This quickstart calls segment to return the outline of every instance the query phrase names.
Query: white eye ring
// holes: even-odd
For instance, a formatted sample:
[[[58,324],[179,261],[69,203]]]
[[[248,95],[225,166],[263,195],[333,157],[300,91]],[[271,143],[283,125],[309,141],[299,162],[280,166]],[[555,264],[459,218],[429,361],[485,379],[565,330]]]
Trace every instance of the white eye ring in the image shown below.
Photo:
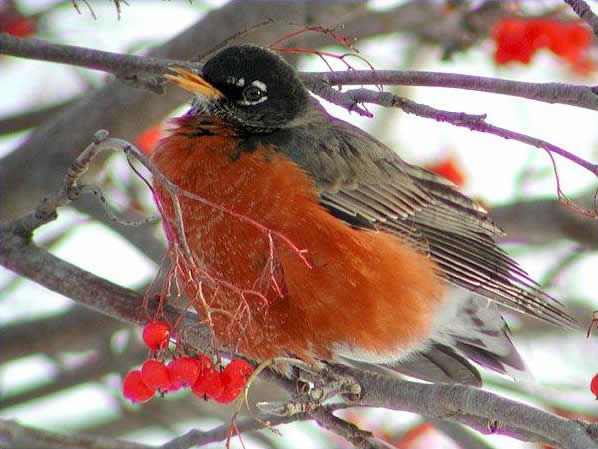
[[[243,96],[246,101],[250,103],[254,103],[258,101],[263,97],[264,93],[260,88],[254,85],[250,85],[243,90]]]
[[[264,102],[268,98],[266,94],[267,90],[265,83],[258,80],[255,80],[248,86],[244,88],[243,93],[243,99],[237,102],[242,105],[255,105]]]

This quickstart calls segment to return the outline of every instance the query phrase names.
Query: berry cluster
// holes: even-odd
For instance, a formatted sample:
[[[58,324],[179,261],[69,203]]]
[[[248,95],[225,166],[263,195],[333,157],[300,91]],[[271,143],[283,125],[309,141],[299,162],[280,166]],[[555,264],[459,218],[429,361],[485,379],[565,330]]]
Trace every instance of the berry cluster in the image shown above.
[[[199,354],[195,357],[185,356],[174,358],[166,365],[162,359],[150,358],[145,361],[140,369],[130,371],[123,380],[123,396],[134,402],[145,402],[151,399],[156,392],[163,394],[184,388],[189,387],[194,394],[205,399],[212,399],[221,403],[227,403],[235,400],[244,388],[253,369],[249,363],[241,359],[234,359],[222,369],[214,365],[209,357],[204,354]],[[168,347],[171,332],[170,327],[167,323],[160,321],[152,321],[143,328],[142,339],[149,349],[155,352]]]
[[[591,30],[582,24],[575,22],[561,22],[544,19],[524,19],[512,18],[499,21],[494,28],[493,37],[496,43],[496,49],[494,55],[495,62],[500,65],[515,61],[528,64],[535,53],[542,48],[546,48],[569,62],[573,70],[582,73],[587,73],[595,68],[593,62],[587,58],[586,51],[590,46],[593,38]]]
[[[0,31],[17,37],[26,37],[30,36],[36,32],[38,27],[36,17],[29,17],[21,13],[18,9],[16,4],[9,2],[0,2]]]

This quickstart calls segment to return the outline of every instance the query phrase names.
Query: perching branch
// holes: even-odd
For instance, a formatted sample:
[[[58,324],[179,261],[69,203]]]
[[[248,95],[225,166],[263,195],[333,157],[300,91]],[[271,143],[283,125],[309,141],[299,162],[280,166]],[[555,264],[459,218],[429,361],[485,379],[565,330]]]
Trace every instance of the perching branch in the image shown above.
[[[466,424],[482,432],[509,434],[528,441],[537,441],[572,449],[585,449],[595,444],[589,425],[573,420],[568,420],[472,387],[409,382],[353,368],[343,368],[343,373],[359,383],[362,393],[350,406],[376,406],[418,413],[428,417],[448,419]],[[118,286],[63,261],[32,244],[30,238],[33,229],[46,223],[56,216],[56,208],[68,203],[82,187],[77,185],[78,178],[88,167],[94,156],[107,149],[121,149],[131,154],[131,145],[121,145],[119,139],[108,139],[106,132],[98,132],[94,142],[84,151],[65,176],[65,182],[58,192],[52,194],[32,212],[3,226],[0,233],[0,264],[46,287],[65,295],[104,314],[131,322],[144,323],[148,320],[141,313],[144,309],[142,296]],[[345,438],[363,445],[367,444],[367,434],[324,411],[318,411],[317,405],[311,415]],[[208,330],[194,325],[188,327],[195,332],[186,335],[187,342],[201,348],[208,340]],[[272,378],[292,395],[295,401],[303,397],[296,393],[296,384],[270,372],[267,378]],[[173,320],[182,312],[165,306],[165,315]],[[188,313],[184,325],[197,322],[196,315]]]

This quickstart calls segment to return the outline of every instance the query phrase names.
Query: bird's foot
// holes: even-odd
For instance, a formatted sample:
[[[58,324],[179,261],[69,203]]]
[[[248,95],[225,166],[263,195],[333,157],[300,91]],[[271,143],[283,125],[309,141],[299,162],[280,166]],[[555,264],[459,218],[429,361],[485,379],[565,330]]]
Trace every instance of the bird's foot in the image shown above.
[[[320,371],[316,377],[309,380],[310,387],[307,394],[310,399],[322,403],[327,399],[341,394],[346,400],[353,401],[359,400],[362,390],[361,386],[354,377],[348,374],[340,367],[334,365],[330,365]]]
[[[326,400],[338,395],[349,401],[356,401],[361,397],[362,386],[340,365],[332,365],[321,363],[310,364],[300,360],[287,358],[277,358],[271,360],[268,366],[284,364],[286,367],[285,372],[290,373],[290,366],[294,368],[294,376],[298,382],[298,388],[291,401],[277,402],[265,402],[256,404],[261,412],[282,416],[291,416],[301,413],[307,413],[321,406]]]

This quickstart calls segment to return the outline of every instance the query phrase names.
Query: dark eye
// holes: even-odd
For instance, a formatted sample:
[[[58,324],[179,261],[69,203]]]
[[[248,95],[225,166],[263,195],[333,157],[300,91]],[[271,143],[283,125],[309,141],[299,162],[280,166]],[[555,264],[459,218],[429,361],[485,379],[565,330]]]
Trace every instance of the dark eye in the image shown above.
[[[251,85],[246,87],[243,91],[243,96],[246,101],[250,103],[252,103],[256,102],[262,98],[265,92],[259,88],[260,87],[253,85]]]

